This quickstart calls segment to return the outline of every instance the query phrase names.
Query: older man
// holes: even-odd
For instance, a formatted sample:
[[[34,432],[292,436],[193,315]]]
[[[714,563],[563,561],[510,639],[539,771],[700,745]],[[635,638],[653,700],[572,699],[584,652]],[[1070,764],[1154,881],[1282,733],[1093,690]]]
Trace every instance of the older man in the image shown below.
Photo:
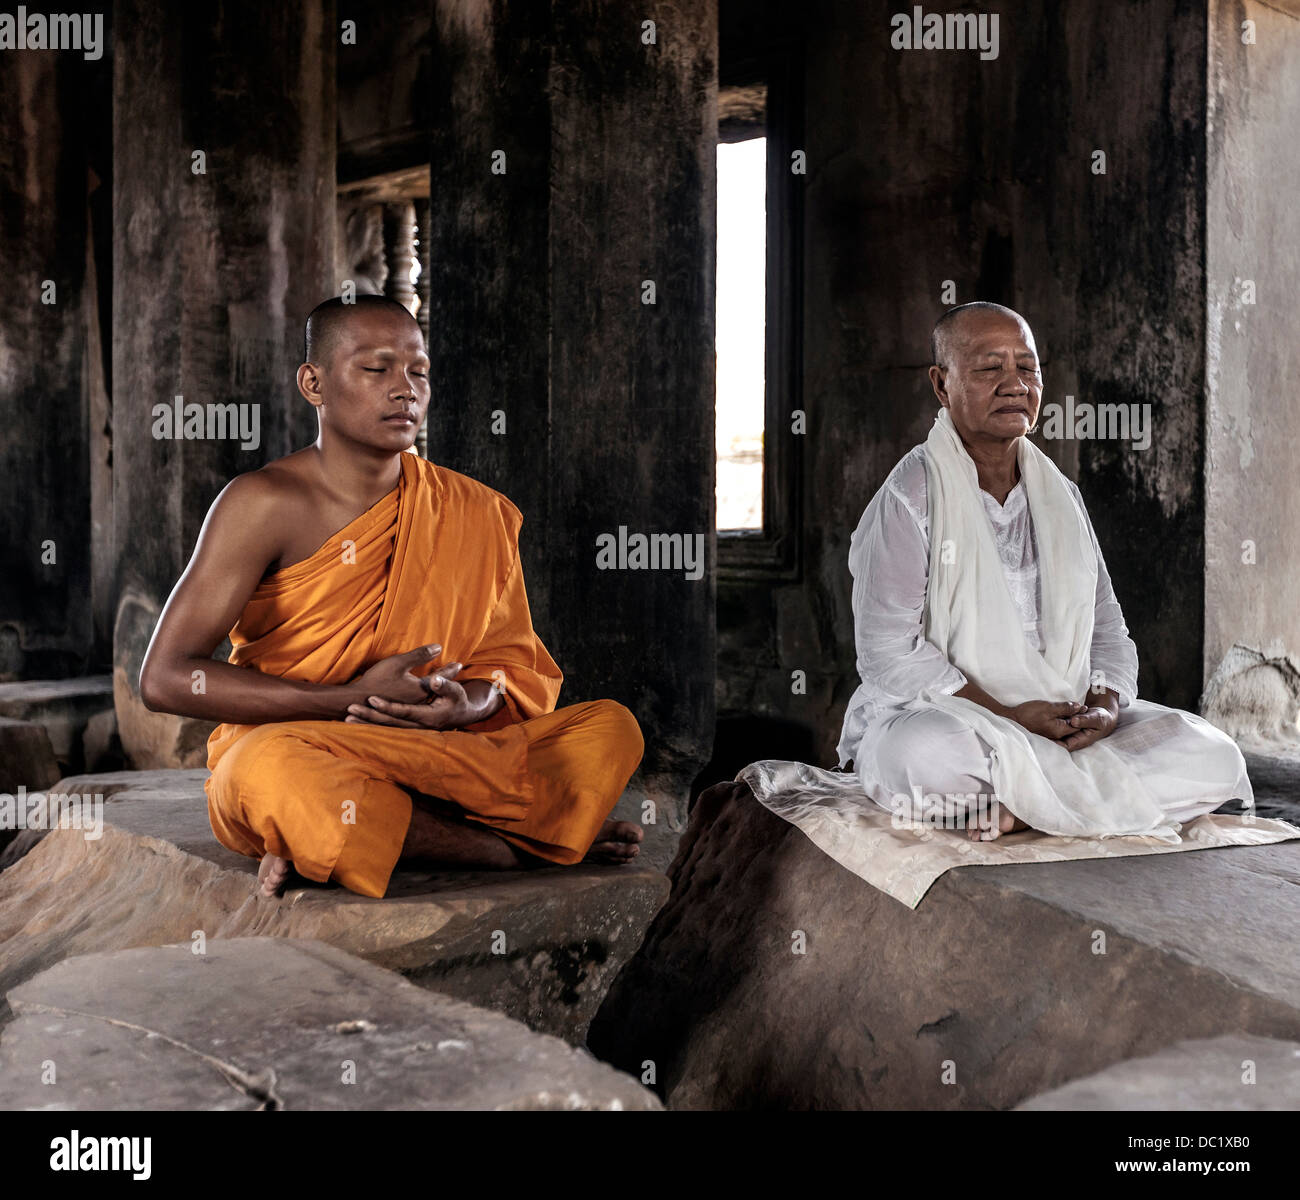
[[[1254,802],[1243,759],[1232,740],[1197,715],[1136,699],[1137,658],[1080,493],[1025,436],[1035,427],[1043,392],[1034,335],[1021,315],[999,305],[976,301],[947,311],[933,330],[930,378],[941,408],[929,438],[902,458],[868,506],[852,539],[850,555],[860,685],[848,706],[839,747],[840,764],[852,762],[869,797],[908,816],[968,827],[970,836],[983,839],[1026,828],[1070,836],[1146,835],[1176,841],[1178,826],[1235,798]]]

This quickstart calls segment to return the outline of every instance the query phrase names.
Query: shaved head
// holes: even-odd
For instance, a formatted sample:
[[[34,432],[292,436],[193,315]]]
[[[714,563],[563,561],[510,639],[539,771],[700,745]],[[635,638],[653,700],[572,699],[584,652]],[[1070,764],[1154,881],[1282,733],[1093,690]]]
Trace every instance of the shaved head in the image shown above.
[[[1002,305],[985,301],[975,301],[949,308],[935,324],[931,336],[931,355],[933,364],[946,369],[951,365],[952,350],[961,337],[965,318],[975,312],[991,312],[1005,315],[1028,329],[1028,323],[1015,311]]]
[[[385,296],[363,293],[350,302],[345,302],[340,296],[329,299],[315,307],[308,316],[305,328],[304,361],[328,368],[347,322],[359,312],[387,311],[402,315],[418,329],[418,324],[405,306]]]

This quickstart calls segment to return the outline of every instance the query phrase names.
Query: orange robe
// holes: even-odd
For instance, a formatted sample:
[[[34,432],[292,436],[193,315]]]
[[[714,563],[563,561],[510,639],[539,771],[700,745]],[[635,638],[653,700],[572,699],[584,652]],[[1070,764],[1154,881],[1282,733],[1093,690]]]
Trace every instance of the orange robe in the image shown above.
[[[231,634],[231,663],[279,677],[329,684],[345,684],[380,659],[436,642],[444,648],[427,670],[455,661],[465,664],[457,679],[488,679],[504,689],[504,706],[490,719],[457,731],[416,730],[319,720],[220,725],[209,738],[208,810],[213,831],[223,846],[257,858],[267,852],[292,860],[298,873],[317,882],[331,879],[363,895],[383,897],[409,827],[413,791],[453,802],[471,819],[533,855],[564,865],[582,859],[642,757],[643,737],[629,710],[609,700],[554,709],[563,676],[532,628],[518,551],[520,513],[508,499],[483,484],[404,452],[399,487],[333,536],[310,558],[277,572],[259,584]]]

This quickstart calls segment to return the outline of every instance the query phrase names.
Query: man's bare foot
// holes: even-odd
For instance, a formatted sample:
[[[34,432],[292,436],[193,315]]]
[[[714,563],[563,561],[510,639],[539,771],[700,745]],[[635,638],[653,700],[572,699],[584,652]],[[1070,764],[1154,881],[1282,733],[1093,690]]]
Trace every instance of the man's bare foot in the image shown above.
[[[1027,824],[1018,818],[1007,808],[1003,805],[997,805],[997,822],[992,828],[984,828],[978,823],[972,824],[968,831],[968,836],[971,840],[982,841],[993,841],[1004,834],[1026,830],[1030,828]]]
[[[639,825],[630,822],[608,819],[604,824],[583,861],[615,865],[632,861],[639,853],[639,844],[643,838],[643,831]]]
[[[263,856],[258,868],[258,894],[267,898],[273,898],[280,895],[291,874],[293,864],[288,860],[268,853]]]

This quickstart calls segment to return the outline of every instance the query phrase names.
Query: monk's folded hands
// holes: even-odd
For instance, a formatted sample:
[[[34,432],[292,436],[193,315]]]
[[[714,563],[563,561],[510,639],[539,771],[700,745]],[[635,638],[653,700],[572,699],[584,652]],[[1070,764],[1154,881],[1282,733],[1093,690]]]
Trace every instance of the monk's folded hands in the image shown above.
[[[442,650],[441,644],[427,644],[409,651],[381,659],[356,676],[349,686],[396,702],[417,703],[427,698],[428,692],[420,677],[413,673],[413,669],[429,664]]]
[[[488,681],[480,679],[469,680],[462,684],[454,678],[462,668],[462,664],[456,663],[440,669],[420,680],[428,695],[422,703],[410,704],[388,700],[381,696],[370,696],[367,703],[350,705],[345,722],[379,724],[394,727],[439,730],[454,730],[483,721],[495,714],[503,702],[500,690]]]
[[[1069,719],[1068,724],[1075,730],[1060,740],[1072,753],[1108,736],[1117,727],[1119,711],[1119,697],[1114,691],[1106,691],[1098,698],[1096,693],[1089,693],[1090,704],[1086,706],[1081,705],[1082,711]]]
[[[1077,702],[1057,702],[1038,700],[1025,702],[1011,707],[1006,714],[1028,731],[1056,741],[1062,741],[1072,734],[1074,728],[1071,722],[1084,712],[1085,706]]]

